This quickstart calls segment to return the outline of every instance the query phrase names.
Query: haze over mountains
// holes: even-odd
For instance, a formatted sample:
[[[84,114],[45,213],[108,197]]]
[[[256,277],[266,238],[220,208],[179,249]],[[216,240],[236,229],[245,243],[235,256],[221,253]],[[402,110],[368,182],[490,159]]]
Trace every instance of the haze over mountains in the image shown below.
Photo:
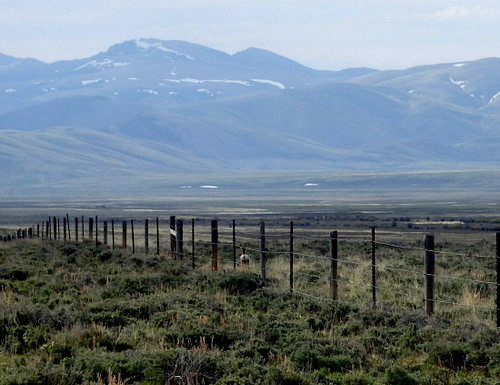
[[[246,174],[257,175],[262,172],[442,170],[451,169],[495,169],[500,156],[500,58],[489,58],[471,62],[430,65],[395,71],[380,71],[364,68],[335,71],[317,71],[268,51],[251,48],[233,55],[188,42],[139,39],[118,44],[90,58],[49,63],[0,55],[0,158],[2,166],[3,192],[30,191],[60,184],[71,184],[75,189],[92,179],[93,183],[126,177],[129,184],[177,176],[172,185],[201,180],[199,175]]]

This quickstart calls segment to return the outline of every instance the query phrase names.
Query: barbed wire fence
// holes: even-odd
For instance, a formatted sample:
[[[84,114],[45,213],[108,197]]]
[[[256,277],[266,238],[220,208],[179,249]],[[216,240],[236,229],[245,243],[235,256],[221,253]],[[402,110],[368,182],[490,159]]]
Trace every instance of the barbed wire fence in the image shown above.
[[[382,304],[409,306],[414,309],[423,308],[429,317],[434,316],[437,305],[443,313],[459,308],[466,309],[484,317],[496,318],[496,325],[500,328],[500,231],[495,238],[496,255],[466,253],[446,250],[436,247],[434,235],[426,234],[423,240],[404,245],[376,233],[376,228],[372,227],[369,231],[349,232],[339,235],[338,231],[300,234],[296,232],[292,220],[288,229],[281,227],[271,228],[273,232],[266,232],[265,221],[260,223],[258,233],[248,226],[238,228],[234,219],[227,228],[231,231],[220,231],[218,220],[210,220],[210,226],[196,225],[195,219],[190,220],[191,230],[184,234],[184,221],[171,216],[165,244],[170,247],[167,253],[172,259],[189,260],[192,268],[206,267],[213,271],[232,269],[243,269],[258,275],[263,285],[288,291],[292,294],[324,302],[356,301],[367,304],[375,308]],[[137,220],[101,220],[97,217],[74,217],[71,232],[70,217],[67,213],[63,218],[49,217],[47,221],[0,237],[4,242],[36,238],[59,241],[83,241],[110,249],[117,249],[134,254],[139,250],[145,254],[151,253],[150,244],[156,244],[155,254],[159,255],[166,248],[160,249],[160,225],[165,223],[156,217],[151,233],[148,219],[139,220],[144,223],[143,245],[136,248]],[[208,256],[208,264],[201,259],[201,254]]]

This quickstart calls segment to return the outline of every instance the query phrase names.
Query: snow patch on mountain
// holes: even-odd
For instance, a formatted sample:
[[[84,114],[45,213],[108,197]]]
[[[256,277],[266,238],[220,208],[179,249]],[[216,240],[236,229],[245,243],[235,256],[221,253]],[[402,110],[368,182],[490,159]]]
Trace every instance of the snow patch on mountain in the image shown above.
[[[201,88],[196,90],[198,91],[196,92],[206,94],[210,96],[214,96],[213,95],[209,90],[204,88]]]
[[[158,91],[150,89],[143,89],[141,90],[137,90],[137,92],[148,93],[146,94],[154,95],[158,95]]]
[[[281,83],[276,81],[265,79],[250,79],[254,82],[271,85],[281,89],[285,89],[286,87]]]
[[[84,87],[85,86],[93,84],[96,84],[102,81],[100,80],[102,79],[93,79],[91,80],[85,80],[81,81],[81,83]]]
[[[464,89],[468,81],[460,80],[455,80],[450,77],[449,79],[450,81],[451,82],[456,85],[463,89]]]
[[[189,78],[177,79],[162,79],[165,81],[173,83],[178,83],[176,84],[183,83],[201,84],[206,83],[219,83],[236,84],[250,87],[251,83],[247,81],[240,80],[220,79],[204,79],[204,80],[192,78],[187,77]]]
[[[163,44],[159,42],[153,43],[151,43],[141,39],[136,39],[135,42],[137,47],[145,50],[156,49],[160,51],[169,53],[184,57],[190,60],[195,60],[192,56],[173,50],[163,46]]]
[[[6,88],[4,92],[8,94],[10,93],[10,94],[18,92],[17,91],[17,90],[12,88],[8,88],[7,90]]]
[[[488,103],[489,104],[493,103],[498,96],[500,96],[500,92],[498,92],[494,95],[493,95]]]
[[[96,68],[109,67],[113,62],[112,60],[108,59],[104,59],[103,61],[99,62],[95,60],[93,60],[82,65],[72,70],[74,71],[78,71],[85,68],[90,67]]]
[[[466,65],[468,63],[457,63],[452,65],[455,67],[462,67]]]

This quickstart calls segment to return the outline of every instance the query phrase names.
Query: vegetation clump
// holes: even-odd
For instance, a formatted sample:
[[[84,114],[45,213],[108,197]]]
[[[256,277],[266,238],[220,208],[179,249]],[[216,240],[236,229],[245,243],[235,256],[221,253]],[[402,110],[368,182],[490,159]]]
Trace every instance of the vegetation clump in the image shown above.
[[[427,319],[422,310],[382,305],[375,308],[351,301],[329,302],[291,292],[273,284],[279,277],[270,277],[265,286],[255,271],[227,268],[217,272],[208,271],[202,259],[197,261],[200,267],[192,269],[188,261],[150,255],[128,255],[124,252],[92,247],[88,244],[39,242],[3,244],[0,274],[0,385],[90,384],[131,384],[154,385],[166,384],[267,385],[409,385],[432,384],[455,385],[497,385],[500,374],[500,334],[492,325],[473,318],[453,317]],[[311,264],[306,274],[317,274],[322,268]],[[300,281],[304,285],[317,285],[318,279]]]

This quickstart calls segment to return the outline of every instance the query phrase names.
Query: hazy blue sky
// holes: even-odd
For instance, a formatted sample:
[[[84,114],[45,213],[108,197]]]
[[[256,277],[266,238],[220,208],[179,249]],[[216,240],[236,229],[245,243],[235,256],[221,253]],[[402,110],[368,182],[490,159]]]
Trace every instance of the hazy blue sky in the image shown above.
[[[112,44],[139,37],[187,40],[231,53],[253,46],[268,49],[289,57],[314,68],[329,69],[364,66],[380,68],[401,68],[415,65],[469,60],[500,55],[500,0],[271,0],[143,0],[139,1],[117,0],[0,0],[0,52],[19,57],[33,57],[46,61],[87,57],[105,50]]]

